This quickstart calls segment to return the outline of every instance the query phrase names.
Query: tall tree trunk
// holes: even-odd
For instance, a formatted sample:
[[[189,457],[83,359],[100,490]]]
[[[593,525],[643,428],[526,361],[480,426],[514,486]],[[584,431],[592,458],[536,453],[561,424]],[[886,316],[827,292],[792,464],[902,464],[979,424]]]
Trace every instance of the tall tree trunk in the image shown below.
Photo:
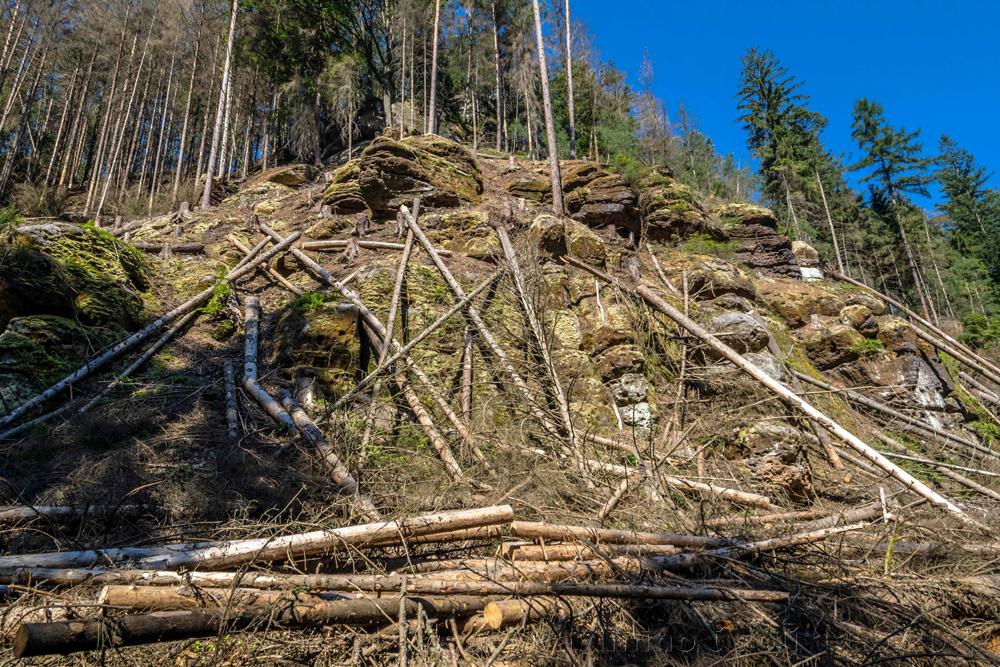
[[[91,79],[98,50],[96,45],[84,80],[80,99],[67,143],[67,149],[64,156],[57,185],[57,192],[62,191],[68,177],[70,166],[76,167],[79,163],[79,155],[86,133],[87,121],[83,114],[89,98]]]
[[[232,0],[231,19],[223,75],[212,141],[206,173],[206,181],[201,202],[202,209],[211,207],[212,176],[218,151],[223,115],[225,110],[226,96],[226,91],[229,85],[231,62],[237,22],[239,0]]]
[[[437,83],[437,71],[438,49],[440,22],[440,10],[441,0],[435,0],[435,13],[433,37],[432,52],[432,58],[430,80],[430,94],[428,124],[427,132],[431,134],[436,133],[437,128],[436,105]]]
[[[198,60],[200,52],[200,37],[196,41],[196,49],[194,55],[186,102],[181,134],[178,147],[176,164],[171,199],[171,208],[176,207],[183,168],[186,155],[185,150],[188,138],[188,132],[195,80],[198,69]]]
[[[914,287],[917,292],[920,299],[923,313],[925,319],[932,319],[931,309],[929,303],[929,296],[925,294],[916,259],[911,246],[909,242],[904,223],[899,211],[900,206],[894,196],[891,198],[895,219],[898,225],[903,243],[911,269],[914,282]]]
[[[402,41],[401,50],[400,81],[400,102],[399,125],[400,135],[401,137],[405,134],[404,125],[404,116],[406,100],[406,67],[407,53],[406,40],[407,36],[406,25],[406,18],[404,14],[402,21],[401,37]]]
[[[954,321],[958,319],[952,306],[950,297],[944,283],[935,255],[931,240],[929,229],[929,225],[926,214],[921,213],[927,246],[927,251],[932,263],[935,272],[936,278],[942,297],[945,306],[948,310],[951,317]]]
[[[817,169],[815,173],[826,215],[831,235],[839,271],[842,274],[846,274],[839,244],[830,209],[825,194],[825,190],[821,178]]]
[[[546,135],[548,147],[553,200],[553,212],[556,217],[562,217],[564,212],[563,203],[560,168],[549,86],[541,19],[538,0],[532,0],[535,28],[537,50],[546,128]]]
[[[567,100],[568,110],[569,132],[569,143],[570,159],[576,160],[576,140],[575,123],[574,102],[572,60],[570,0],[565,0],[565,25],[566,61],[567,90],[568,94]]]
[[[159,182],[162,176],[160,172],[160,165],[169,132],[174,98],[176,94],[173,84],[173,79],[176,60],[175,54],[176,50],[176,41],[172,53],[162,113],[161,111],[156,154],[152,166],[152,173],[150,187],[150,192],[147,205],[147,215],[152,215],[154,201],[159,189]]]
[[[496,150],[501,151],[501,103],[500,99],[501,93],[500,63],[498,29],[496,7],[496,1],[491,2],[494,54],[495,86],[496,133]]]
[[[51,182],[51,177],[62,143],[64,132],[71,107],[76,95],[76,84],[80,69],[78,64],[74,69],[70,85],[66,92],[65,97],[64,104],[55,138],[53,144],[49,162],[45,174],[44,185],[49,186]]]
[[[217,178],[228,180],[230,165],[229,147],[231,138],[229,126],[232,109],[233,83],[233,78],[231,69],[225,89],[225,101],[220,145],[219,150],[219,157],[217,161]]]

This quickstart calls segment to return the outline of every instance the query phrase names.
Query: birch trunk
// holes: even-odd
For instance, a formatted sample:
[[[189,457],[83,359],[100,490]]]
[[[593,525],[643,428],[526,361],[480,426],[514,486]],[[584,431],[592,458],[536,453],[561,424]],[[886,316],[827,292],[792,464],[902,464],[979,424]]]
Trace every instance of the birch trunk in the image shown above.
[[[229,85],[231,65],[238,14],[239,0],[232,0],[231,18],[224,65],[222,82],[220,86],[220,92],[207,167],[205,171],[205,186],[202,196],[201,207],[207,210],[211,205],[212,180],[215,162],[218,155],[220,136],[226,102],[226,92]]]
[[[539,5],[538,0],[532,0],[532,4],[534,17],[536,42],[546,127],[546,136],[548,147],[553,200],[553,214],[560,219],[564,213],[559,161],[549,84]]]
[[[430,94],[428,120],[427,133],[434,134],[437,128],[436,107],[437,81],[438,44],[439,40],[440,20],[440,10],[441,0],[435,0],[435,13],[432,50],[432,60],[430,78]]]

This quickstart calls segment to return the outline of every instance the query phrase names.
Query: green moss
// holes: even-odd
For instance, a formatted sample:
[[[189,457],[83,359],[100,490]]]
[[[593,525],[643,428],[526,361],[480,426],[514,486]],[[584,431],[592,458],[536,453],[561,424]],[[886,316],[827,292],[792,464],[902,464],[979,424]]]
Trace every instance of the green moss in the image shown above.
[[[850,349],[862,357],[868,357],[875,356],[885,351],[885,347],[881,341],[877,339],[860,339]]]
[[[731,241],[719,241],[706,234],[700,233],[693,233],[680,243],[679,247],[682,251],[695,254],[708,255],[724,258],[730,257],[736,252],[736,244]]]
[[[299,296],[292,302],[290,307],[297,313],[302,314],[310,312],[319,308],[326,302],[326,298],[323,293],[315,292],[308,292]]]

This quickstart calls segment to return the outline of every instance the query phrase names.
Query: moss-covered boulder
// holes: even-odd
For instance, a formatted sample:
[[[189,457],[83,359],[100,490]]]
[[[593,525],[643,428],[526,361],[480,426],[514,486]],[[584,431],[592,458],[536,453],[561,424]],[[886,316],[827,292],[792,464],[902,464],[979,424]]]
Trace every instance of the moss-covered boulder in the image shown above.
[[[288,379],[300,376],[315,377],[318,386],[327,397],[337,397],[353,387],[360,367],[361,346],[358,325],[358,312],[353,305],[341,302],[329,294],[306,293],[277,312],[273,332],[269,339],[269,365]]]
[[[718,241],[723,241],[727,238],[724,232],[710,222],[709,217],[702,205],[690,187],[676,180],[661,170],[654,170],[642,179],[639,186],[640,193],[638,203],[642,221],[642,234],[644,238],[655,241],[671,241],[682,240],[696,232],[708,235]]]
[[[818,326],[812,324],[799,330],[797,335],[802,343],[807,355],[817,369],[826,370],[857,360],[865,349],[864,344],[864,338],[850,326],[838,323],[822,323]]]
[[[30,315],[11,319],[0,337],[0,416],[4,415],[80,366],[83,361],[121,337],[121,332],[112,327],[86,327],[69,318],[53,315]]]
[[[272,168],[263,172],[254,178],[252,182],[271,182],[290,187],[298,187],[312,181],[316,178],[317,171],[314,167],[304,164],[291,164]]]
[[[812,316],[837,316],[845,305],[842,295],[817,283],[810,283],[784,278],[763,278],[756,283],[758,297],[773,311],[781,316],[790,327],[800,327],[811,321]]]
[[[73,318],[85,325],[109,325],[129,329],[135,328],[145,320],[144,292],[148,290],[148,260],[135,248],[90,224],[82,226],[62,224],[24,227],[7,242],[0,245],[0,328],[17,315],[48,314]]]
[[[611,173],[603,169],[596,162],[581,162],[568,164],[562,173],[565,211],[573,218],[590,227],[602,227],[613,226],[635,232],[639,231],[639,222],[636,208],[637,196],[621,175]]]
[[[430,214],[422,217],[421,223],[427,231],[428,238],[439,247],[477,259],[486,260],[494,260],[504,255],[498,238],[489,222],[489,214],[485,211],[473,209],[459,209],[461,210]]]
[[[482,175],[477,161],[468,149],[460,144],[436,135],[420,135],[397,139],[390,136],[381,136],[370,144],[357,159],[338,169],[324,195],[324,201],[332,206],[334,213],[349,213],[369,209],[378,217],[391,217],[402,204],[409,205],[417,195],[425,208],[446,208],[479,203],[483,190]]]
[[[529,237],[537,249],[540,256],[555,259],[568,254],[594,265],[605,266],[608,254],[607,247],[603,239],[583,224],[568,218],[559,219],[546,213],[535,218],[529,229]]]
[[[755,289],[754,284],[747,272],[734,264],[714,257],[689,253],[669,248],[653,248],[654,253],[668,279],[679,288],[683,283],[683,277],[687,276],[689,294],[698,301],[715,299],[724,295],[731,295],[751,299],[755,298]],[[656,268],[650,267],[649,272],[654,273]]]
[[[879,331],[879,326],[872,313],[866,306],[859,304],[852,304],[844,307],[840,313],[840,319],[842,323],[849,325],[866,337],[871,338],[875,337]]]

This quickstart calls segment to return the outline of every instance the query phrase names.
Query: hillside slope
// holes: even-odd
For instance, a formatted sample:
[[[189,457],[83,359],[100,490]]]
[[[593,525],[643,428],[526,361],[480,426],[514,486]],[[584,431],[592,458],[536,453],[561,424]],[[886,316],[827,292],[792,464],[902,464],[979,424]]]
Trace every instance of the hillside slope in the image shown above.
[[[34,220],[8,225],[0,259],[0,419],[87,360],[186,299],[211,288],[211,296],[151,360],[92,407],[88,402],[154,338],[0,431],[21,425],[46,410],[64,410],[38,426],[4,434],[4,501],[10,505],[91,507],[82,518],[37,517],[4,535],[5,554],[278,535],[363,521],[365,506],[337,490],[312,441],[275,422],[248,391],[239,393],[236,438],[228,435],[223,359],[243,368],[244,314],[250,296],[261,303],[259,382],[273,396],[294,393],[382,517],[398,517],[434,510],[511,503],[519,519],[746,539],[796,534],[804,521],[850,511],[867,525],[829,540],[732,567],[725,557],[701,565],[703,579],[751,582],[790,593],[789,603],[600,602],[563,621],[526,628],[504,643],[483,634],[457,646],[477,660],[670,664],[763,663],[867,664],[867,659],[988,664],[1000,636],[993,598],[998,545],[982,524],[996,527],[1000,386],[985,359],[985,374],[941,351],[951,344],[861,286],[825,277],[814,250],[781,235],[773,213],[753,204],[702,199],[662,170],[631,183],[589,161],[562,163],[567,219],[551,217],[546,165],[470,150],[438,136],[383,136],[373,141],[358,158],[323,173],[301,165],[279,166],[219,195],[213,208],[128,222],[113,235],[89,225]],[[360,307],[289,252],[230,284],[221,278],[268,235],[302,234],[296,245],[385,323],[395,310],[395,338],[405,344],[451,309],[458,300],[419,240],[412,246],[398,309],[390,308],[408,226],[398,211],[420,197],[418,225],[482,316],[455,314],[414,346],[407,362],[342,406],[335,403],[378,364],[380,343]],[[922,501],[866,455],[839,441],[632,291],[636,283],[692,318],[737,353],[885,455],[893,467],[954,504],[979,528]],[[349,660],[354,644],[343,636],[280,632],[264,650],[260,633],[172,652],[170,644],[132,650],[107,660],[297,664]],[[36,613],[39,599],[29,590],[6,609],[5,629]],[[416,550],[424,558],[481,558],[491,547]],[[523,276],[514,277],[496,226],[509,230]],[[397,646],[365,638],[373,662],[393,661]],[[447,649],[429,643],[417,660],[447,661]],[[301,564],[327,573],[356,566],[335,560]],[[528,301],[545,343],[541,350],[522,302]],[[612,275],[618,287],[573,264],[579,262]]]

